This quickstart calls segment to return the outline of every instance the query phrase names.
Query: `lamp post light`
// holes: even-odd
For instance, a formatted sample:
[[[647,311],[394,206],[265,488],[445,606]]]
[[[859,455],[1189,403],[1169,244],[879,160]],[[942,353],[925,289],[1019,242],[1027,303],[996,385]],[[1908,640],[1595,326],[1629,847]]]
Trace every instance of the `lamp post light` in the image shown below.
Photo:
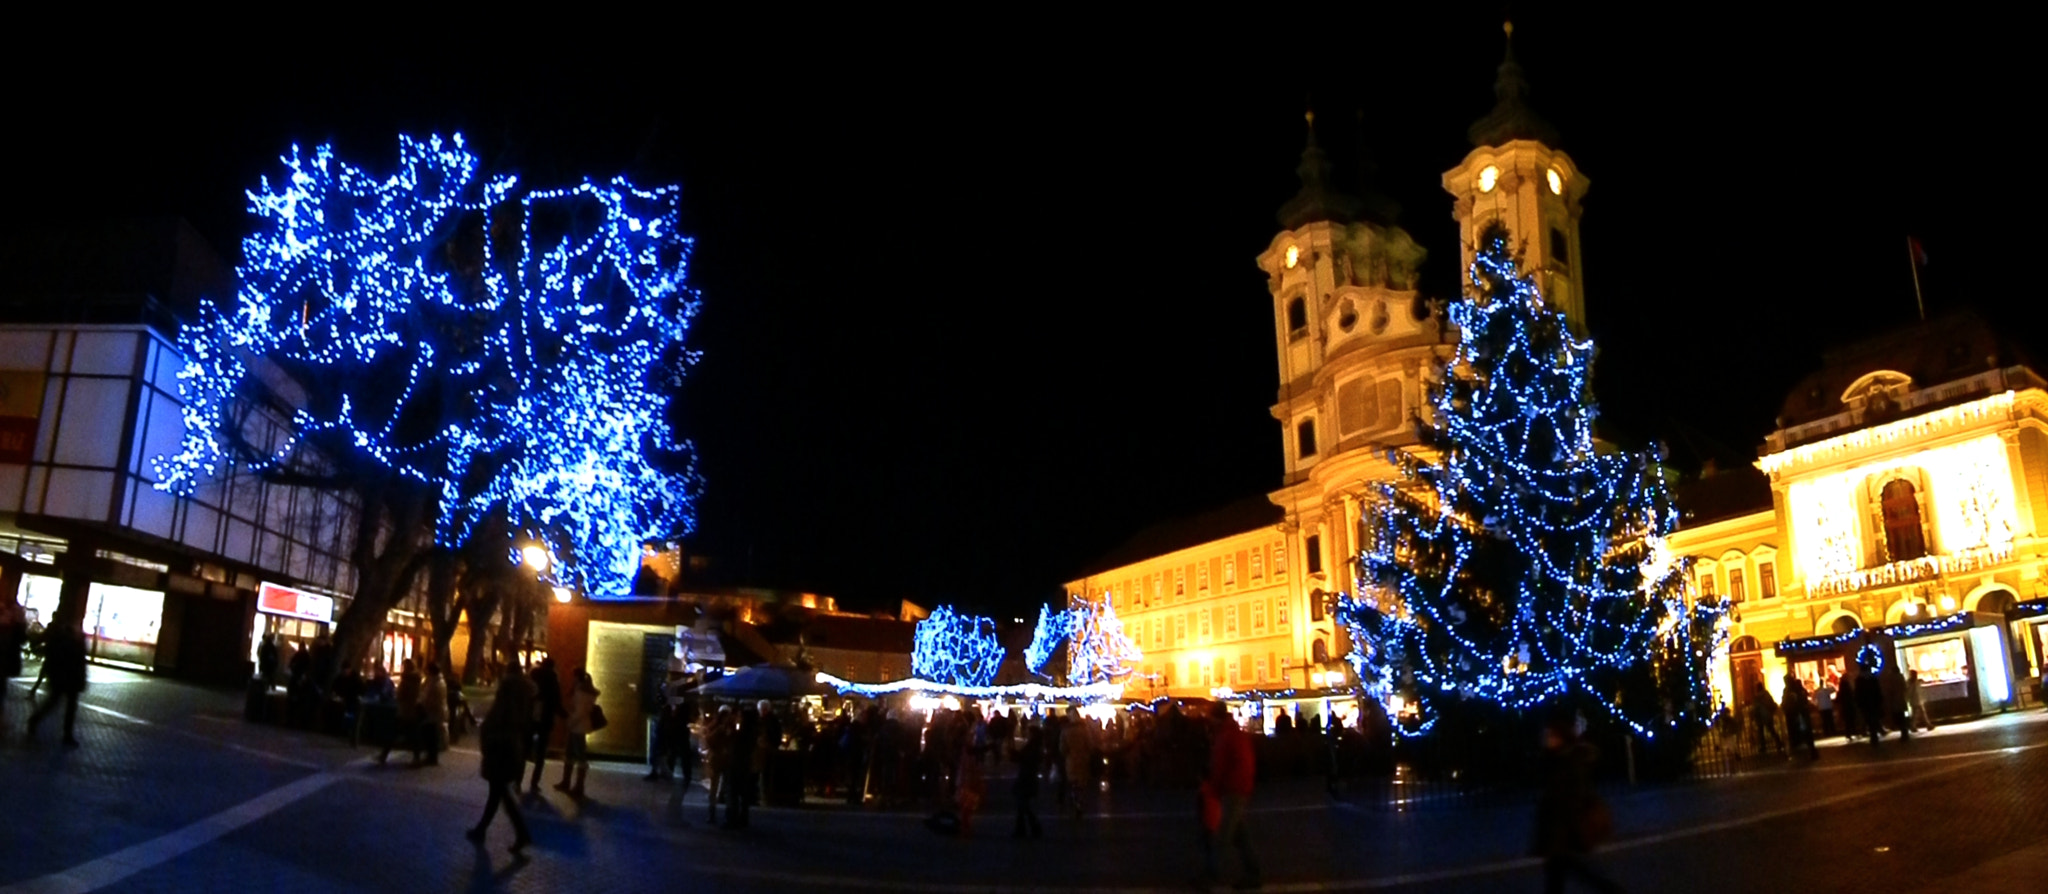
[[[528,544],[520,549],[521,563],[533,569],[537,576],[546,574],[551,564],[550,556],[546,548],[538,544]]]

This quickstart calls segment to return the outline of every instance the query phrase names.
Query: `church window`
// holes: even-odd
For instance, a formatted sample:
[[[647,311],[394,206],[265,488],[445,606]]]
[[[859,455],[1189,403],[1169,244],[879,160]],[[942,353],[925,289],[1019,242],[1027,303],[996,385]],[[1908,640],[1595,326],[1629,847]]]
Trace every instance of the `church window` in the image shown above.
[[[1767,599],[1777,597],[1777,590],[1775,578],[1774,562],[1763,562],[1758,565],[1759,575],[1759,597]]]
[[[1307,571],[1311,574],[1317,574],[1322,572],[1322,559],[1320,551],[1320,535],[1311,535],[1305,538],[1306,560]]]
[[[1297,424],[1297,435],[1298,457],[1304,459],[1314,456],[1317,452],[1315,422],[1313,418],[1303,420]]]
[[[1308,314],[1305,300],[1299,296],[1291,300],[1287,306],[1287,312],[1288,330],[1291,337],[1300,335],[1306,332],[1308,325]]]
[[[1567,235],[1563,229],[1558,227],[1553,227],[1550,231],[1550,246],[1551,260],[1555,269],[1568,272],[1570,268],[1569,244]]]
[[[1927,555],[1917,491],[1912,483],[1904,479],[1894,479],[1884,485],[1880,498],[1889,561],[1894,562],[1916,559]]]

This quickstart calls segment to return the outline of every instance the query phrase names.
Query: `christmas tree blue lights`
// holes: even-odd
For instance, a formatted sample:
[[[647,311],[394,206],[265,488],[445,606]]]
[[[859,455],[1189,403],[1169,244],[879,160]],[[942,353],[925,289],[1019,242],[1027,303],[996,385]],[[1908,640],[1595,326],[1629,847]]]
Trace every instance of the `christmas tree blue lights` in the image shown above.
[[[1356,591],[1341,598],[1338,616],[1352,634],[1350,659],[1368,690],[1417,709],[1399,728],[1412,735],[1430,731],[1443,715],[1474,716],[1476,707],[1517,715],[1542,707],[1570,707],[1648,738],[1698,727],[1708,707],[1705,671],[1722,606],[1692,604],[1685,594],[1683,569],[1662,546],[1677,520],[1658,462],[1650,454],[1603,450],[1593,441],[1592,342],[1576,340],[1517,267],[1505,229],[1497,224],[1483,235],[1470,274],[1470,291],[1448,311],[1460,341],[1438,371],[1419,451],[1395,454],[1405,479],[1385,486],[1367,509]]]
[[[920,680],[965,687],[986,687],[994,680],[1005,651],[998,638],[993,619],[956,613],[950,606],[939,606],[929,617],[918,622],[915,629],[911,671]]]
[[[419,555],[433,544],[457,547],[483,529],[548,545],[553,579],[595,594],[627,592],[644,543],[689,532],[698,483],[691,447],[671,430],[669,399],[694,356],[682,346],[698,302],[684,282],[692,241],[679,230],[680,192],[674,188],[640,189],[622,179],[531,191],[509,176],[488,177],[460,137],[400,138],[397,168],[384,177],[343,162],[328,145],[284,155],[282,175],[247,193],[256,228],[245,240],[233,303],[207,306],[182,334],[185,434],[179,450],[155,463],[161,488],[183,494],[230,474],[254,473],[282,483],[350,491],[365,518],[356,534],[357,607],[369,617],[342,623],[343,655],[354,657],[391,602],[410,588]],[[249,423],[252,413],[287,417],[290,435],[272,442]]]

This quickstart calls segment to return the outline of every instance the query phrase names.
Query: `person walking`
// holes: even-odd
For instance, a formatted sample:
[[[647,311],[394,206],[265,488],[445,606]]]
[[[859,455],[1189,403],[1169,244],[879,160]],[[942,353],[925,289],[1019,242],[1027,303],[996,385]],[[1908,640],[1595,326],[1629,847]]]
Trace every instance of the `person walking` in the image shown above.
[[[1907,683],[1896,659],[1886,662],[1878,677],[1883,698],[1884,715],[1888,724],[1896,730],[1901,739],[1910,738],[1910,730],[1906,718],[1908,707]]]
[[[1817,760],[1818,755],[1811,715],[1812,708],[1802,681],[1793,672],[1787,671],[1784,677],[1782,708],[1786,725],[1786,732],[1792,751],[1796,752],[1803,741],[1811,758]]]
[[[1814,706],[1819,717],[1820,724],[1819,735],[1832,738],[1837,735],[1835,719],[1836,688],[1833,671],[1829,671],[1820,681],[1812,695]]]
[[[718,822],[718,810],[723,786],[727,785],[726,769],[729,764],[733,726],[732,708],[728,705],[720,705],[707,726],[704,736],[707,756],[706,781],[709,792],[708,814],[707,821],[714,824]]]
[[[479,728],[478,737],[481,754],[480,774],[490,787],[480,822],[464,834],[473,843],[482,844],[489,826],[502,806],[515,833],[510,849],[517,856],[532,842],[515,792],[524,772],[524,751],[530,740],[536,688],[530,679],[517,673],[504,676],[496,689],[492,704]]]
[[[753,776],[754,754],[759,738],[758,713],[742,709],[737,712],[737,724],[729,739],[723,793],[727,807],[723,828],[736,830],[747,828],[749,824],[749,809],[753,794],[750,790]]]
[[[1911,725],[1920,726],[1929,732],[1934,731],[1935,725],[1925,705],[1922,683],[1916,668],[1908,672],[1906,679],[1906,692],[1908,707],[1911,713]]]
[[[593,712],[600,694],[586,670],[579,668],[576,672],[576,680],[568,696],[564,776],[555,788],[580,801],[583,797],[589,766],[587,751],[587,736],[593,729]]]
[[[530,677],[536,688],[533,711],[532,733],[534,740],[529,750],[534,765],[529,786],[529,793],[538,795],[543,776],[544,766],[557,719],[566,716],[560,678],[551,656],[542,658],[531,671]]]
[[[413,659],[407,658],[402,664],[395,696],[395,720],[391,734],[385,740],[378,760],[381,765],[388,762],[389,755],[401,737],[405,737],[412,751],[415,765],[420,761],[421,751],[417,728],[420,721],[420,693],[423,687],[423,681],[415,666]]]
[[[1856,676],[1855,699],[1860,722],[1872,745],[1877,745],[1884,731],[1881,717],[1884,707],[1884,695],[1877,673],[1868,667],[1860,667]]]
[[[1074,819],[1081,819],[1084,815],[1085,793],[1092,775],[1090,771],[1094,757],[1094,728],[1092,722],[1084,718],[1071,717],[1061,738],[1062,756],[1064,767],[1064,781],[1067,787],[1066,805]]]
[[[1248,829],[1249,805],[1256,777],[1256,763],[1251,739],[1221,702],[1211,705],[1209,718],[1210,732],[1209,764],[1203,787],[1219,808],[1214,831],[1205,830],[1202,840],[1203,874],[1200,884],[1205,890],[1220,880],[1219,850],[1227,844],[1237,851],[1242,873],[1236,887],[1240,889],[1255,889],[1261,886],[1261,872]]]
[[[416,733],[414,766],[437,766],[448,715],[448,687],[446,678],[435,661],[428,661],[419,694],[418,717],[418,729]],[[424,760],[419,756],[424,751]]]
[[[11,695],[10,680],[21,675],[23,668],[22,651],[27,642],[28,630],[24,609],[15,603],[13,594],[0,592],[0,738],[5,736],[5,709],[7,700]]]
[[[1013,785],[1013,795],[1016,802],[1016,817],[1013,837],[1024,838],[1028,833],[1031,838],[1042,838],[1043,830],[1033,804],[1039,792],[1039,777],[1045,758],[1043,727],[1033,724],[1026,734],[1024,742],[1015,752],[1016,776]]]
[[[1577,738],[1574,719],[1560,716],[1545,729],[1545,756],[1548,766],[1546,784],[1537,806],[1532,851],[1543,860],[1546,894],[1562,892],[1568,878],[1575,878],[1598,891],[1619,892],[1621,886],[1592,869],[1586,857],[1610,832],[1611,816],[1593,789],[1590,776],[1599,756],[1596,747]]]
[[[1767,735],[1780,755],[1785,755],[1787,751],[1784,738],[1777,728],[1779,706],[1768,689],[1760,670],[1751,676],[1750,685],[1749,720],[1755,732],[1754,737],[1758,754],[1765,754],[1765,740]]]
[[[780,718],[774,713],[773,704],[764,698],[757,703],[759,730],[753,761],[754,780],[753,797],[756,804],[765,802],[781,783],[774,778],[777,771],[774,763],[781,748],[784,732]]]
[[[80,620],[65,616],[56,618],[44,631],[44,661],[42,673],[48,684],[48,693],[44,702],[31,713],[27,724],[26,739],[35,740],[37,726],[61,701],[64,705],[63,734],[62,744],[69,749],[80,744],[74,736],[79,697],[87,686],[86,651]]]

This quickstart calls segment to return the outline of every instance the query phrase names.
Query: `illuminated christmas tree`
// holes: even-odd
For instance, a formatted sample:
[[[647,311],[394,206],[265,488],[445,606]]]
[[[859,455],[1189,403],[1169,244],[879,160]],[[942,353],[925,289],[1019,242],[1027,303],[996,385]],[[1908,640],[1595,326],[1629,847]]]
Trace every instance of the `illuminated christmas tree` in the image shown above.
[[[208,305],[181,336],[186,432],[179,451],[156,462],[161,488],[188,494],[236,474],[256,474],[281,484],[346,492],[362,514],[350,549],[355,597],[337,625],[337,645],[345,662],[363,656],[391,605],[411,590],[429,550],[463,544],[486,518],[499,538],[539,538],[564,560],[550,564],[557,579],[607,593],[628,587],[643,542],[688,531],[696,482],[688,450],[668,429],[667,400],[690,357],[681,347],[696,300],[681,283],[691,241],[678,231],[679,197],[675,189],[639,190],[622,181],[526,191],[511,177],[485,177],[460,137],[400,140],[397,170],[383,177],[342,162],[328,146],[284,156],[285,175],[247,194],[258,228],[244,241],[237,296],[229,306]],[[286,418],[291,436],[271,442],[250,419],[265,414]]]
[[[1697,728],[1707,707],[1705,668],[1721,607],[1689,604],[1682,570],[1662,545],[1677,520],[1658,461],[1648,453],[1597,450],[1592,429],[1597,410],[1589,387],[1593,344],[1577,340],[1517,267],[1505,229],[1497,224],[1481,237],[1467,295],[1448,309],[1461,339],[1437,373],[1419,451],[1396,455],[1406,479],[1384,486],[1368,509],[1356,591],[1340,600],[1339,616],[1353,635],[1350,659],[1370,692],[1414,706],[1420,713],[1400,726],[1409,735],[1431,731],[1446,715],[1477,724],[1526,716],[1538,708],[1566,707],[1649,738]]]

